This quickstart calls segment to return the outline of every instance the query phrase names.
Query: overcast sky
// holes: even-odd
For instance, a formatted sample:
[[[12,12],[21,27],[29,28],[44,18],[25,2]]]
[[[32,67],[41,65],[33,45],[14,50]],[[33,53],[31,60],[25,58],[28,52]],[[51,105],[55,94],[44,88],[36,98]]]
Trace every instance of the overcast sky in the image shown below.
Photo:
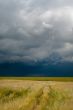
[[[29,61],[35,61],[35,62],[47,59],[48,58],[53,54],[60,55],[64,61],[73,61],[73,0],[0,0],[0,61],[24,61],[22,62]]]

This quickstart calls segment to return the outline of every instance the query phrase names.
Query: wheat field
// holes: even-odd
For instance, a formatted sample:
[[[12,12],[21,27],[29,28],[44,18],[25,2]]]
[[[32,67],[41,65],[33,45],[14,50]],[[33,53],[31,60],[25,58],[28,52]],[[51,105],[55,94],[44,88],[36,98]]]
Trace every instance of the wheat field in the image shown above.
[[[3,79],[1,80],[0,81],[0,110],[73,110],[73,82],[65,82],[61,81],[63,82],[57,81],[39,81],[27,80],[23,80],[7,79]]]

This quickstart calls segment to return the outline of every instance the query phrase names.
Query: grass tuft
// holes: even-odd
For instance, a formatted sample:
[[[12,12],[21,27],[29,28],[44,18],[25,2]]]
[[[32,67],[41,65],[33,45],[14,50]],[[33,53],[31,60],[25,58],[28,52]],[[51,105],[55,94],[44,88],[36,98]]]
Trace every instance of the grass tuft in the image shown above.
[[[14,100],[16,98],[22,97],[23,96],[27,94],[28,90],[29,89],[21,89],[17,90],[8,88],[0,88],[0,102],[4,103],[7,102]]]

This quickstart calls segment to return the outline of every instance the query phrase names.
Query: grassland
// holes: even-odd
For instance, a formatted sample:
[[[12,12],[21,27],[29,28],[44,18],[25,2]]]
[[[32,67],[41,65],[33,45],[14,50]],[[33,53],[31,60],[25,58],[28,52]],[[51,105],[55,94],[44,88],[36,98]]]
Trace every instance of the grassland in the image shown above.
[[[12,79],[15,80],[13,79],[18,80],[27,80],[40,81],[61,81],[66,82],[70,81],[68,82],[73,81],[73,77],[0,77],[0,80],[8,79]]]
[[[72,77],[70,80],[70,78],[65,79],[61,78],[60,80],[57,78],[52,80],[52,78],[48,79],[42,78],[0,78],[0,110],[73,110],[73,82]]]

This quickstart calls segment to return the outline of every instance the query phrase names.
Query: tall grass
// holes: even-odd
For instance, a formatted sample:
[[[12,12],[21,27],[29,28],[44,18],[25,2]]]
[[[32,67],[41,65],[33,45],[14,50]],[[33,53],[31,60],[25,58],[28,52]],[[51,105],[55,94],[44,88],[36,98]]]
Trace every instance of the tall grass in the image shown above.
[[[29,89],[21,89],[17,90],[9,88],[0,88],[0,103],[6,103],[15,99],[16,98],[22,97],[27,94],[28,90]]]
[[[23,83],[20,82],[21,84],[20,83],[21,87],[19,85],[18,87],[16,86],[17,88],[15,88],[15,85],[17,85],[19,82],[19,81],[17,81],[12,83],[12,81],[10,81],[8,82],[12,84],[11,85],[7,86],[3,84],[0,88],[0,110],[73,110],[73,105],[72,107],[73,101],[73,83],[70,83],[71,85],[70,89],[67,85],[69,83],[64,82],[62,83],[58,86],[58,83],[57,83],[54,85],[53,86],[54,82],[50,84],[50,82],[40,81],[41,82],[35,81],[37,82],[33,81],[31,84],[31,81],[27,81],[27,84],[26,81],[22,81]],[[60,89],[60,85],[63,86],[64,84],[64,88]],[[15,83],[14,88],[13,85],[14,83]],[[26,86],[26,87],[23,86],[27,85]],[[5,83],[4,81],[3,83]],[[57,85],[57,89],[56,87]]]

